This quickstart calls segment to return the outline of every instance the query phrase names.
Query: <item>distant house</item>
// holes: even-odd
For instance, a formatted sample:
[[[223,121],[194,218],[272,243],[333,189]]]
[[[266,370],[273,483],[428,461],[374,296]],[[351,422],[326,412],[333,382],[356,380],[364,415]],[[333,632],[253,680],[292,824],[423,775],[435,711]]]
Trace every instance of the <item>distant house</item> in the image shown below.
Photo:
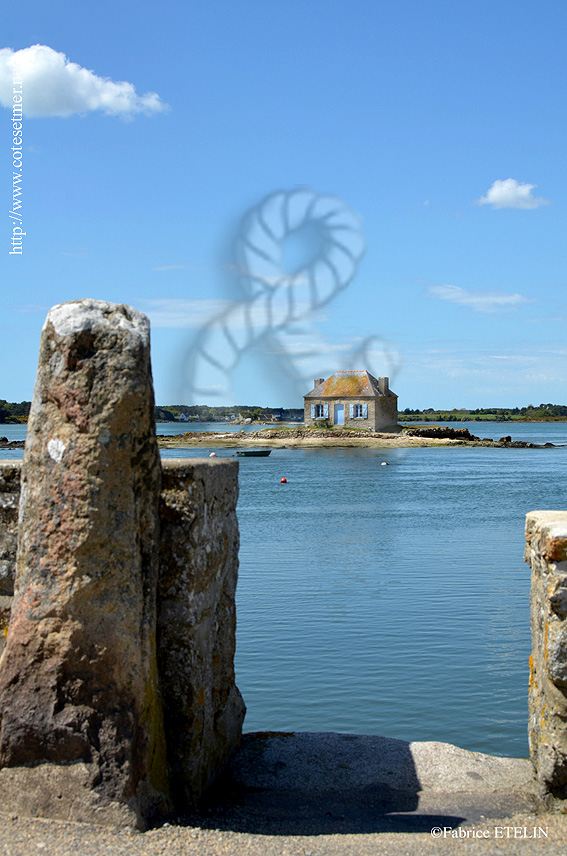
[[[329,379],[315,378],[313,390],[304,396],[304,420],[306,425],[313,425],[320,420],[327,420],[334,426],[362,427],[378,430],[397,429],[397,395],[389,389],[389,377],[374,378],[367,370],[348,370],[335,372]]]
[[[303,409],[291,409],[277,408],[272,411],[274,420],[281,421],[302,421],[304,416]]]

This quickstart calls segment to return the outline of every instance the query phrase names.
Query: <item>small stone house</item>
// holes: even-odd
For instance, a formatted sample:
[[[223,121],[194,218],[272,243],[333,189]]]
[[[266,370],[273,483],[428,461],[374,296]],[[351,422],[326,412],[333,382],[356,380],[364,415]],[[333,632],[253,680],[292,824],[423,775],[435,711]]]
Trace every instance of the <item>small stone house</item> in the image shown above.
[[[376,431],[397,429],[397,395],[389,389],[389,377],[374,378],[367,370],[347,370],[337,372],[327,379],[315,377],[313,390],[304,396],[304,421],[306,426],[311,426],[320,421],[327,420],[334,426],[368,428]]]

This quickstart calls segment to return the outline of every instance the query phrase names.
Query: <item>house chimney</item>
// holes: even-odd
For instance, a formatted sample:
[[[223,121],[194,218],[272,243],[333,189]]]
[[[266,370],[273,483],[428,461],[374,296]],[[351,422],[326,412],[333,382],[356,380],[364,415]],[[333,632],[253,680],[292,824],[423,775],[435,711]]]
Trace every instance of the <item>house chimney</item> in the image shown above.
[[[315,378],[314,381],[314,388],[315,388],[324,382],[325,379],[323,378]]]
[[[389,395],[389,377],[378,377],[378,387],[381,394],[385,395]]]

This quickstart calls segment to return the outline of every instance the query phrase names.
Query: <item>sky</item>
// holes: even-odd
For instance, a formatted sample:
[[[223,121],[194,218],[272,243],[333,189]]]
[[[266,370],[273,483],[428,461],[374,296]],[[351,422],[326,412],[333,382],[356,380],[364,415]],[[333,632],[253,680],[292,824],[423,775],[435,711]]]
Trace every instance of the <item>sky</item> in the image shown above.
[[[401,408],[507,407],[567,402],[566,77],[567,4],[562,0],[474,0],[221,0],[82,3],[26,0],[25,11],[5,2],[0,13],[0,108],[5,116],[0,144],[0,183],[4,204],[0,307],[0,399],[31,400],[42,324],[51,305],[86,297],[133,305],[150,317],[156,402],[161,405],[194,403],[300,407],[315,378],[349,367],[389,376]],[[22,103],[20,128],[13,106]]]

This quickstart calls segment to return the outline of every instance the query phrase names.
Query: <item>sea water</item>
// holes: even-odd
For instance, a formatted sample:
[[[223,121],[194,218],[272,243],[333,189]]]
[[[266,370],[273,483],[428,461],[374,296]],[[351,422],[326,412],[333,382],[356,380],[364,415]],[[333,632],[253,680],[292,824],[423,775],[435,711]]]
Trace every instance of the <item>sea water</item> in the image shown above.
[[[527,690],[530,647],[529,604],[530,572],[523,559],[525,513],[534,509],[567,509],[567,447],[543,449],[504,449],[448,447],[403,449],[274,449],[268,458],[240,458],[238,517],[241,537],[237,614],[236,676],[248,708],[244,730],[330,730],[420,740],[448,741],[472,750],[527,757]],[[477,435],[567,444],[567,423],[513,424],[466,424]],[[207,456],[207,448],[163,450],[166,457]],[[234,450],[218,448],[218,457],[234,456]],[[0,435],[8,436],[12,426],[1,426]]]

